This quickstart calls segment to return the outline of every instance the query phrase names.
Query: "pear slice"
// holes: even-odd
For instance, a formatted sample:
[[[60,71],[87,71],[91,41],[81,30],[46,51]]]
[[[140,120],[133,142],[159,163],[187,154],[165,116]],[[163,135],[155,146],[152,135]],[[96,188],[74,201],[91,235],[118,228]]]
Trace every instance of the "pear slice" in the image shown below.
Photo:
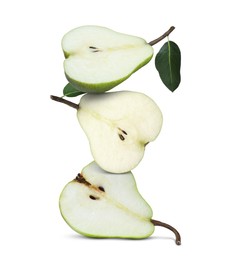
[[[79,90],[84,92],[99,93],[104,92],[114,87],[124,81],[132,74],[150,61],[153,55],[153,48],[143,39],[135,36],[119,33],[104,27],[96,26],[83,26],[72,30],[65,34],[62,40],[62,48],[65,56],[64,69],[68,81]]]
[[[144,238],[150,236],[154,230],[154,226],[150,220],[152,217],[152,211],[150,207],[141,196],[137,189],[133,174],[130,172],[126,174],[111,174],[103,170],[94,162],[85,167],[79,175],[72,181],[67,184],[61,193],[59,203],[62,216],[70,227],[77,232],[86,236],[95,237],[139,238]]]
[[[138,191],[134,177],[131,172],[124,174],[111,174],[103,170],[94,161],[83,169],[77,176],[77,177],[66,185],[61,193],[59,200],[59,207],[62,216],[68,225],[75,231],[85,236],[101,238],[126,238],[139,239],[148,237],[154,232],[155,226],[160,226],[171,230],[175,235],[175,241],[177,245],[181,245],[181,238],[179,232],[173,227],[165,223],[152,219],[152,210],[148,203],[143,198]]]
[[[118,92],[110,92],[94,95],[96,94],[86,94],[81,98],[77,112],[78,119],[81,126],[89,140],[91,151],[94,159],[100,167],[109,172],[114,173],[124,173],[129,171],[136,167],[142,159],[143,157],[146,144],[156,139],[162,127],[162,114],[156,103],[149,97],[144,94],[138,92],[124,91],[120,91]]]

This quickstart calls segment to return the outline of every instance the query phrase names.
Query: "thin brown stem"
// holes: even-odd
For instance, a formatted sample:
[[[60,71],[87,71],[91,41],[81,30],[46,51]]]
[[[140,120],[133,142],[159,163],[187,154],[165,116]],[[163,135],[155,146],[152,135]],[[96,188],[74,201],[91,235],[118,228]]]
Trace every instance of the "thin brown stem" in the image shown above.
[[[181,238],[179,232],[173,227],[165,223],[155,220],[151,220],[151,222],[152,222],[154,226],[160,226],[166,228],[170,230],[174,233],[176,238],[175,242],[177,245],[181,245]]]
[[[65,104],[73,108],[78,109],[79,109],[79,104],[77,104],[62,98],[63,97],[59,97],[51,95],[50,98],[55,101]]]
[[[173,26],[171,26],[170,29],[161,36],[154,40],[148,43],[148,44],[152,46],[164,39],[165,37],[169,36],[169,34],[176,28]]]

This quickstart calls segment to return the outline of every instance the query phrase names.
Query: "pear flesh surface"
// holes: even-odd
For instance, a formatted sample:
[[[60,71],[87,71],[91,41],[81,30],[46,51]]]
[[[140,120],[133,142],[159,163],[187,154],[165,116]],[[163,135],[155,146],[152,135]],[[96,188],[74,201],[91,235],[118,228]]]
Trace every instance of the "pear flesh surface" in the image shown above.
[[[143,39],[135,36],[119,33],[104,27],[96,26],[83,26],[72,30],[65,35],[62,40],[62,48],[66,58],[64,62],[64,71],[69,82],[79,90],[84,92],[99,93],[104,92],[119,84],[129,77],[130,75],[150,61],[153,55],[153,48]]]
[[[162,126],[162,114],[156,103],[149,97],[142,93],[129,91],[120,91],[116,92],[110,92],[96,95],[92,94],[87,94],[82,97],[79,104],[79,108],[77,112],[77,116],[80,124],[85,133],[88,138],[92,155],[94,159],[101,168],[112,173],[124,173],[130,171],[137,166],[143,157],[146,144],[154,140],[158,135]]]
[[[111,174],[102,170],[94,161],[82,170],[82,173],[75,179],[67,184],[60,195],[59,205],[61,213],[64,219],[71,228],[77,232],[86,236],[95,237],[139,238],[144,238],[150,236],[154,231],[154,226],[150,221],[152,217],[152,209],[142,197],[137,189],[135,180],[132,173],[130,172],[126,174]]]

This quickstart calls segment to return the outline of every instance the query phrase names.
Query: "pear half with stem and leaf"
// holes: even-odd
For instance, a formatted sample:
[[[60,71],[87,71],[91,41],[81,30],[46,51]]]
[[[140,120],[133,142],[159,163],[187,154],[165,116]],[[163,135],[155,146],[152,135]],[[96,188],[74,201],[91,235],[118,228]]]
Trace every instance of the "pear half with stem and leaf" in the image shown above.
[[[101,93],[111,89],[130,77],[132,74],[145,65],[153,58],[153,50],[152,46],[170,34],[174,27],[172,27],[164,34],[155,40],[148,43],[143,39],[139,37],[116,32],[108,28],[94,25],[89,25],[76,28],[66,33],[62,39],[62,48],[65,56],[64,69],[66,77],[71,84],[79,91],[91,93]]]
[[[103,169],[112,173],[122,173],[130,171],[137,166],[144,156],[145,146],[150,142],[156,139],[161,129],[163,120],[161,111],[156,103],[149,97],[142,93],[130,91],[120,91],[116,92],[108,92],[100,94],[85,94],[81,99],[79,104],[73,103],[65,99],[54,96],[50,96],[53,100],[61,102],[71,106],[77,109],[77,115],[79,122],[87,137],[89,142],[92,155],[97,164]]]
[[[72,229],[81,234],[89,237],[108,238],[126,238],[139,239],[151,236],[154,231],[154,226],[161,226],[170,229],[176,235],[176,244],[180,246],[181,240],[180,235],[176,229],[169,225],[152,219],[152,209],[139,193],[136,184],[135,180],[131,171],[125,174],[112,174],[103,170],[94,162],[88,164],[76,178],[67,184],[60,195],[59,204],[61,214],[66,222]]]

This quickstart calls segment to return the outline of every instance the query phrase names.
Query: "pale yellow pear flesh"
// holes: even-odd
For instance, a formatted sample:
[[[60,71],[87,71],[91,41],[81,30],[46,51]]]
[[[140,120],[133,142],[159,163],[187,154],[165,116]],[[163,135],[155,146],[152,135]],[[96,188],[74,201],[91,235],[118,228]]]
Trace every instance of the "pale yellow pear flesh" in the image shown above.
[[[87,94],[82,97],[79,104],[79,108],[77,112],[77,116],[80,124],[85,133],[88,138],[92,155],[94,159],[101,168],[112,173],[124,173],[132,170],[139,164],[143,157],[146,144],[156,139],[161,129],[163,120],[161,111],[155,102],[149,97],[142,93],[129,91],[120,91],[116,92],[109,92],[95,95],[93,94]]]
[[[61,213],[66,222],[73,230],[86,236],[97,237],[142,238],[150,236],[154,231],[154,226],[151,222],[152,214],[152,209],[141,196],[137,189],[135,180],[131,171],[125,174],[111,174],[103,170],[94,162],[85,167],[77,178],[67,184],[61,193],[59,203]]]

